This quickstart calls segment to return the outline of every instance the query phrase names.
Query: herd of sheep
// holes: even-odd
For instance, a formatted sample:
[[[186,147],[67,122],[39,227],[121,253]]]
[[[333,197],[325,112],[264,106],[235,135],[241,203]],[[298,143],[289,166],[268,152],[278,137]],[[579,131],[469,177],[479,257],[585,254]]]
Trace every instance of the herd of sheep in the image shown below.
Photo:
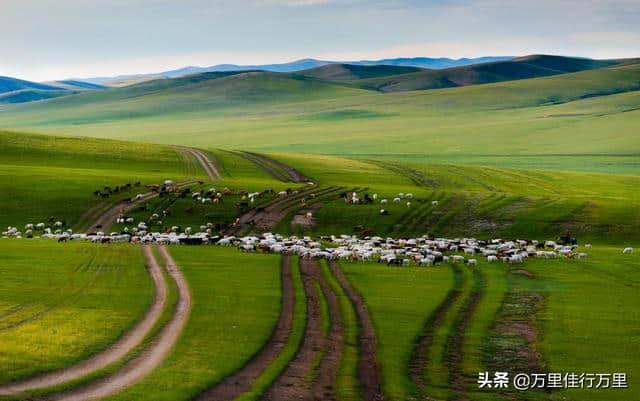
[[[25,225],[24,234],[15,227],[10,227],[1,234],[3,238],[11,237],[18,238],[28,237],[53,238],[60,242],[73,241],[90,241],[96,243],[127,242],[147,244],[179,245],[177,244],[200,245],[236,246],[241,251],[260,251],[283,254],[293,254],[311,258],[338,259],[347,259],[359,261],[376,261],[389,265],[410,266],[408,265],[430,266],[448,262],[476,265],[481,257],[488,262],[521,263],[528,258],[586,258],[588,253],[580,251],[577,244],[562,244],[555,241],[515,240],[492,239],[487,241],[470,238],[436,238],[428,236],[405,239],[374,237],[359,238],[355,236],[347,235],[321,237],[318,241],[308,237],[287,237],[277,234],[268,233],[240,237],[212,235],[210,225],[199,226],[200,231],[196,232],[189,226],[183,231],[176,225],[170,233],[148,232],[145,223],[140,223],[132,232],[94,233],[73,233],[71,229],[62,230],[63,222],[55,221],[52,228],[42,223]],[[622,250],[624,254],[633,254],[633,247]],[[589,249],[592,245],[586,244],[584,248]]]

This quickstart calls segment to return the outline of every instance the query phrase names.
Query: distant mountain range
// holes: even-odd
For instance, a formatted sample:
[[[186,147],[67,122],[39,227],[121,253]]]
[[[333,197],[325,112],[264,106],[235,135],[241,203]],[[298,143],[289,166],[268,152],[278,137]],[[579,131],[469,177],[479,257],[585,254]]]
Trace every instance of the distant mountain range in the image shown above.
[[[514,57],[489,57],[453,59],[447,58],[437,58],[418,57],[414,58],[397,58],[377,60],[345,61],[332,61],[312,59],[304,59],[287,63],[259,65],[245,65],[223,64],[207,67],[201,67],[191,66],[157,73],[124,75],[109,77],[98,77],[73,80],[110,86],[123,86],[147,80],[161,78],[173,78],[191,74],[210,72],[222,72],[256,70],[275,72],[293,72],[306,70],[332,64],[346,64],[360,66],[370,66],[383,65],[429,69],[440,69],[488,62],[509,60]]]
[[[106,89],[105,86],[79,81],[70,80],[60,81],[54,81],[43,83],[39,83],[8,77],[0,76],[0,103],[21,103],[52,98],[64,95],[93,90],[99,90]]]
[[[221,96],[243,102],[260,98],[266,93],[270,97],[314,96],[316,92],[328,91],[363,90],[382,92],[397,92],[446,88],[534,78],[640,63],[640,59],[620,59],[598,60],[547,55],[532,55],[505,60],[479,63],[440,69],[430,69],[413,66],[382,64],[351,64],[331,63],[300,70],[299,68],[323,62],[315,60],[304,60],[294,63],[266,66],[225,66],[227,70],[200,72],[193,67],[153,75],[112,78],[108,86],[76,80],[55,81],[38,83],[0,76],[0,103],[22,103],[59,97],[89,99],[111,99],[121,96],[125,98],[139,98],[150,94],[181,97],[186,89],[192,94],[196,92],[202,96],[199,101],[205,103],[212,99],[216,101]],[[280,84],[286,91],[274,90]],[[74,96],[83,92],[89,96]],[[282,71],[269,71],[275,67]]]

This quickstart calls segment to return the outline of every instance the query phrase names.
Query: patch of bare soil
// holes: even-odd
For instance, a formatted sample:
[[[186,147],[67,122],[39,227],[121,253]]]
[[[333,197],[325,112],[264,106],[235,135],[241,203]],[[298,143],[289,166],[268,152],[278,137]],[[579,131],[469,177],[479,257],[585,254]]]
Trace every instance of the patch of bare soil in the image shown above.
[[[316,225],[316,221],[313,214],[324,206],[324,202],[318,202],[298,211],[293,217],[291,223],[292,228],[300,227],[304,229],[308,229],[312,228]],[[311,217],[308,216],[308,213],[312,213]]]
[[[543,373],[545,369],[541,356],[536,347],[539,334],[535,324],[538,313],[543,309],[545,297],[539,293],[515,286],[507,293],[503,301],[495,326],[493,335],[489,339],[491,350],[488,364],[497,370],[512,372]],[[533,274],[523,269],[517,273],[533,278]]]
[[[280,353],[287,343],[291,334],[295,301],[291,270],[291,256],[284,256],[282,260],[281,274],[282,286],[282,300],[281,311],[278,323],[270,338],[260,351],[245,365],[239,370],[199,396],[196,400],[206,400],[215,401],[232,400],[251,389],[252,385],[265,369]]]

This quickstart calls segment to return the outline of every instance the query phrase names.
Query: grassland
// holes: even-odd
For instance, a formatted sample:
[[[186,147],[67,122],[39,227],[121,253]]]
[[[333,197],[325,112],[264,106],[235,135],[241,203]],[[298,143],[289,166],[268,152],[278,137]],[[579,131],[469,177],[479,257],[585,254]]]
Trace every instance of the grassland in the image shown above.
[[[0,197],[0,226],[15,225],[21,227],[27,223],[47,222],[50,217],[64,221],[69,228],[82,222],[83,213],[99,203],[109,204],[119,197],[133,197],[137,191],[145,192],[144,188],[134,188],[105,200],[94,195],[94,191],[100,190],[105,186],[113,187],[139,181],[144,184],[159,183],[168,177],[178,181],[194,177],[202,177],[202,170],[187,172],[183,163],[173,148],[146,144],[82,138],[69,138],[6,132],[0,132],[0,187],[5,188]]]
[[[144,261],[139,248],[128,246],[99,247],[81,243],[72,243],[60,246],[48,240],[29,241],[0,240],[0,270],[3,280],[0,296],[0,362],[3,367],[0,376],[1,383],[64,367],[100,351],[113,343],[142,317],[152,300],[152,287],[151,280],[144,268]]]
[[[408,365],[414,341],[420,332],[428,315],[433,311],[452,285],[452,275],[450,269],[390,269],[385,266],[371,264],[343,263],[342,267],[346,275],[358,292],[363,296],[369,307],[378,338],[378,359],[382,368],[383,388],[389,399],[404,400],[418,391],[408,378]]]
[[[345,155],[369,158],[389,157],[394,159],[526,167],[530,166],[589,171],[637,172],[638,144],[634,134],[638,121],[638,64],[532,79],[436,90],[386,94],[347,87],[323,81],[255,73],[195,82],[151,82],[128,88],[87,94],[17,107],[4,106],[0,115],[0,126],[46,132],[189,145],[207,148],[241,149],[265,151]]]
[[[233,249],[196,247],[198,248],[171,248],[172,255],[181,268],[189,284],[193,300],[192,312],[183,334],[168,359],[157,369],[139,383],[119,394],[108,399],[114,400],[138,400],[143,399],[166,400],[190,399],[242,366],[244,362],[259,350],[268,338],[278,318],[280,296],[279,257],[271,255],[240,255]]]
[[[438,399],[632,400],[640,345],[638,331],[638,255],[622,256],[621,247],[635,244],[640,233],[640,143],[636,134],[640,121],[640,66],[630,65],[533,79],[424,91],[381,93],[361,88],[349,80],[377,71],[340,70],[316,77],[262,73],[212,74],[148,82],[127,87],[19,106],[0,106],[0,127],[70,135],[63,137],[0,131],[0,189],[0,226],[42,222],[51,216],[77,228],[91,207],[103,202],[92,194],[97,188],[129,182],[156,183],[164,179],[206,178],[197,161],[170,145],[198,146],[208,150],[223,179],[193,186],[193,191],[228,188],[237,191],[279,190],[308,185],[281,182],[242,155],[243,150],[260,152],[295,168],[323,189],[336,186],[339,192],[376,193],[390,202],[352,205],[334,195],[314,199],[312,225],[292,226],[293,217],[307,206],[295,204],[273,231],[286,234],[434,235],[550,239],[566,231],[595,246],[586,260],[532,260],[517,268],[481,262],[479,267],[392,268],[372,263],[343,262],[343,271],[367,305],[375,326],[384,393],[393,401],[428,396]],[[0,373],[1,382],[66,365],[104,348],[137,319],[147,304],[150,289],[138,249],[130,246],[101,247],[75,243],[59,245],[39,240],[0,240],[0,272],[7,283],[0,291],[0,325],[20,321],[24,313],[29,323],[0,334],[0,363],[10,367]],[[277,320],[280,302],[279,257],[212,247],[170,247],[191,286],[194,302],[188,326],[167,361],[143,380],[111,400],[162,400],[191,399],[243,366],[265,344]],[[627,372],[631,390],[530,392],[526,394],[479,391],[475,382],[478,372],[498,368],[529,368],[514,349],[539,352],[545,371],[602,373]],[[137,221],[147,220],[152,213],[169,210],[158,231],[173,225],[196,227],[208,222],[225,226],[245,210],[235,207],[242,195],[226,195],[223,204],[200,204],[189,198],[157,197],[130,212]],[[345,327],[345,341],[335,389],[340,399],[358,399],[358,329],[353,306],[324,265],[321,273],[337,296]],[[288,342],[241,400],[257,400],[285,369],[303,340],[306,310],[299,269],[292,268],[296,298],[293,330]],[[411,365],[417,345],[428,334],[430,342],[417,380]],[[537,335],[530,341],[503,328],[517,320]],[[320,296],[325,333],[330,327],[327,300]],[[413,193],[413,199],[391,202],[399,192]],[[445,309],[439,307],[453,292],[456,296]],[[145,141],[127,142],[96,137]],[[533,307],[524,301],[539,300]]]

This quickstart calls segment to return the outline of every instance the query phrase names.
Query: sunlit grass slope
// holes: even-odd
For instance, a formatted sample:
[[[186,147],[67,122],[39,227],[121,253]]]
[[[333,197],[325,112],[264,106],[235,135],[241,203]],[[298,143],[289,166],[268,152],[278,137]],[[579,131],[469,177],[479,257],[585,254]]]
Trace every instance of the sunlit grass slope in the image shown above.
[[[145,268],[143,257],[139,247],[120,245],[101,247],[84,243],[72,243],[60,245],[52,241],[1,239],[0,244],[0,272],[2,279],[0,290],[0,350],[0,379],[2,383],[70,365],[104,349],[113,343],[142,317],[154,298],[151,280]]]

